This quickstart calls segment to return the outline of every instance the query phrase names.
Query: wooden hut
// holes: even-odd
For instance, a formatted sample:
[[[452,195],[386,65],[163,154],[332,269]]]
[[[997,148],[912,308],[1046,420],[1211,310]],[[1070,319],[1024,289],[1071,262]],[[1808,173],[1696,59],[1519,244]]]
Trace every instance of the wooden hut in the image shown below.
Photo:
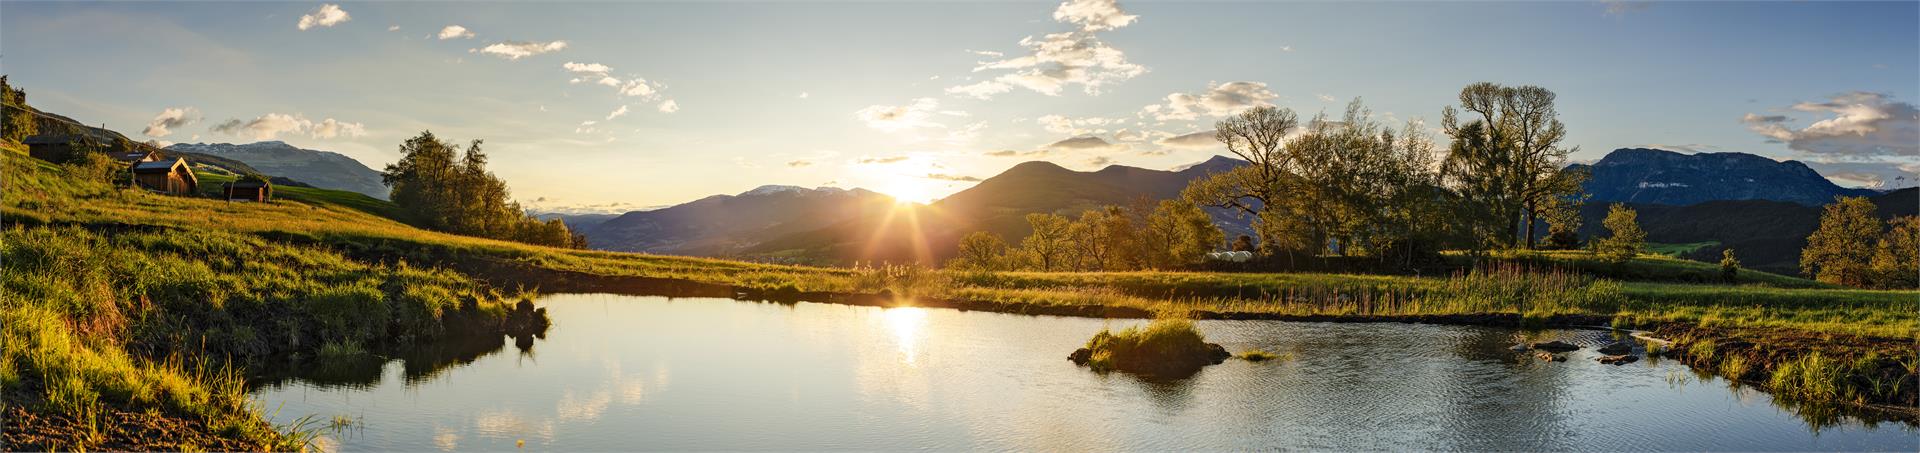
[[[226,201],[241,201],[264,202],[272,201],[272,184],[264,180],[248,178],[223,184],[223,193]]]
[[[162,160],[134,163],[131,170],[133,182],[135,186],[158,192],[179,195],[190,195],[198,192],[198,181],[184,158],[174,158]]]

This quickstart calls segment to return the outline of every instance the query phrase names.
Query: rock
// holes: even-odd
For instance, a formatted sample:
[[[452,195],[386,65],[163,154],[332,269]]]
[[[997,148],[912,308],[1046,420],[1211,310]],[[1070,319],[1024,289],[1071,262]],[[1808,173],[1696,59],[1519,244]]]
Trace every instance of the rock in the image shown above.
[[[1078,365],[1085,365],[1091,358],[1092,351],[1087,348],[1080,348],[1069,355],[1068,359]]]
[[[1640,358],[1638,356],[1630,355],[1609,355],[1595,359],[1602,364],[1622,365],[1635,362]]]
[[[1517,344],[1509,348],[1512,351],[1520,352],[1522,351],[1526,351],[1530,349],[1530,345],[1522,343],[1524,344]]]
[[[1545,351],[1555,353],[1568,352],[1580,349],[1580,347],[1575,345],[1556,340],[1547,342],[1536,342],[1531,345],[1531,349]]]
[[[1598,352],[1609,355],[1619,355],[1628,354],[1633,351],[1633,343],[1629,341],[1621,340],[1609,344],[1597,349]]]
[[[1553,353],[1545,351],[1539,351],[1535,353],[1535,357],[1543,361],[1559,362],[1563,362],[1567,360],[1564,356],[1557,355]]]

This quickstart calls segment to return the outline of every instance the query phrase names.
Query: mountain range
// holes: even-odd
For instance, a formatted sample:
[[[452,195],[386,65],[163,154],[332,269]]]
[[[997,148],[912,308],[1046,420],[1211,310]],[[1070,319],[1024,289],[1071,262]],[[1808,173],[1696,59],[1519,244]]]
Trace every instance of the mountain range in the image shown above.
[[[246,144],[212,143],[175,144],[165,147],[168,152],[201,154],[242,162],[263,174],[288,177],[318,187],[356,192],[380,199],[387,199],[389,191],[382,181],[380,173],[349,157],[335,152],[304,149],[279,141],[266,141]]]
[[[1626,148],[1616,150],[1591,165],[1574,165],[1569,168],[1588,168],[1592,175],[1584,187],[1594,201],[1673,205],[1688,205],[1717,200],[1773,200],[1815,206],[1831,203],[1836,196],[1871,196],[1880,193],[1873,190],[1840,187],[1801,162],[1791,160],[1781,161],[1747,153],[1707,153],[1687,154],[1657,149]]]

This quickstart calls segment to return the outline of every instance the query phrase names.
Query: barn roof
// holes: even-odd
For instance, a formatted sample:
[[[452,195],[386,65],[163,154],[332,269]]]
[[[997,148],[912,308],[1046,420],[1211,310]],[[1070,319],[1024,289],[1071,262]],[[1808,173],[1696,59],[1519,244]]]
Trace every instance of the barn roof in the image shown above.
[[[184,158],[176,158],[169,160],[163,160],[147,162],[142,162],[134,164],[132,170],[135,172],[145,173],[160,172],[167,172],[177,165],[184,164]]]

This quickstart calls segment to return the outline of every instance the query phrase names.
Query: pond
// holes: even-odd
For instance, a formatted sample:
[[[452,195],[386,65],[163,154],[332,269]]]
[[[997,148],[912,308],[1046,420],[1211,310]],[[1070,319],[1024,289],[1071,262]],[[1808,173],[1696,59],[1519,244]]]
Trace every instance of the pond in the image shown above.
[[[541,298],[555,325],[542,339],[453,342],[394,355],[291,365],[259,384],[254,394],[277,423],[308,417],[344,420],[344,427],[323,432],[322,445],[341,450],[512,450],[518,447],[547,450],[1241,450],[1278,448],[1322,450],[1914,450],[1920,433],[1901,423],[1872,424],[1846,417],[1812,419],[1777,405],[1766,394],[1696,374],[1675,361],[1646,360],[1622,366],[1596,364],[1591,347],[1570,354],[1567,362],[1543,362],[1507,348],[1520,341],[1558,339],[1589,346],[1608,341],[1609,332],[1398,324],[1199,321],[1207,337],[1235,352],[1254,347],[1292,357],[1263,363],[1230,360],[1186,379],[1156,380],[1121,373],[1099,374],[1064,359],[1103,326],[1122,327],[1144,321],[1029,316],[939,309],[868,307],[809,303],[787,304],[595,294],[564,294]]]

